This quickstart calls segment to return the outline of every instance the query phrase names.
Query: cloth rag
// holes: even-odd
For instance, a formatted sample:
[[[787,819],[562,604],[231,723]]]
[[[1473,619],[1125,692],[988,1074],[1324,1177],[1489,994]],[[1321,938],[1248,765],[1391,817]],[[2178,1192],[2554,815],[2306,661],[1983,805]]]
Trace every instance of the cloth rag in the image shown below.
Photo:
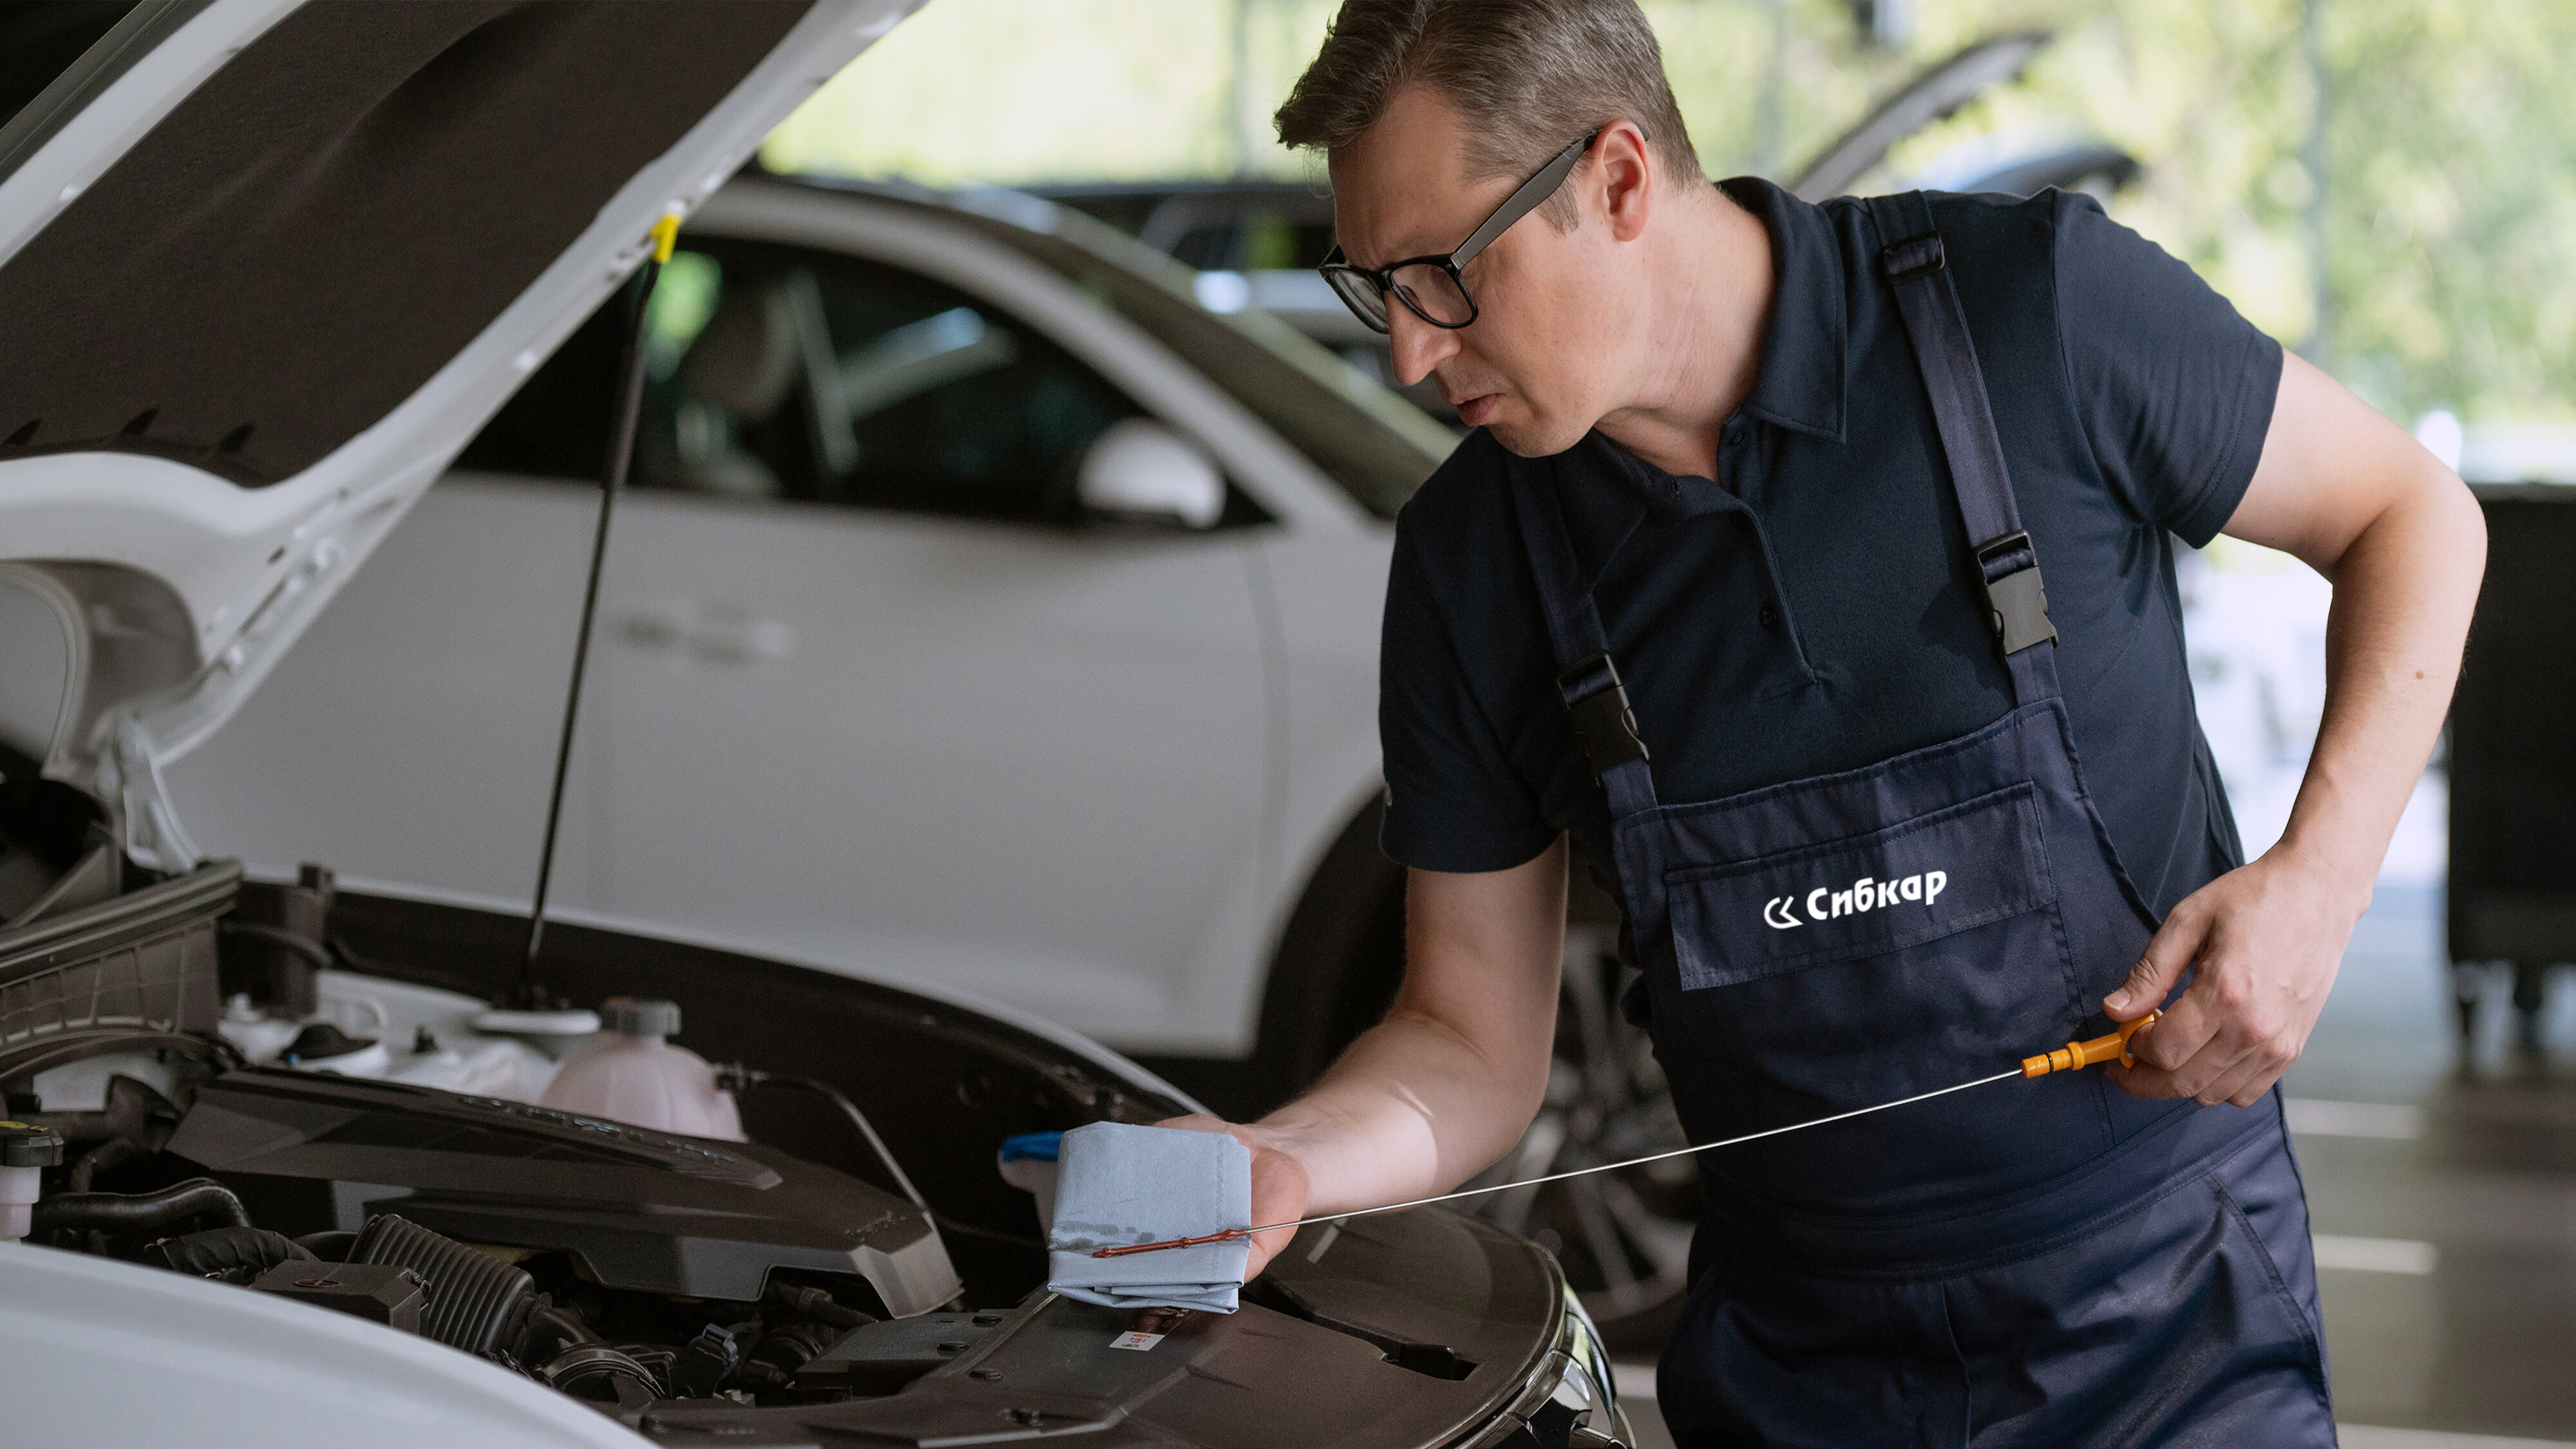
[[[1230,1135],[1102,1122],[1063,1133],[1050,1245],[1050,1290],[1069,1298],[1118,1308],[1172,1307],[1234,1313],[1250,1252],[1249,1241],[1239,1240],[1111,1258],[1092,1257],[1096,1248],[1204,1235],[1250,1224],[1250,1152]]]

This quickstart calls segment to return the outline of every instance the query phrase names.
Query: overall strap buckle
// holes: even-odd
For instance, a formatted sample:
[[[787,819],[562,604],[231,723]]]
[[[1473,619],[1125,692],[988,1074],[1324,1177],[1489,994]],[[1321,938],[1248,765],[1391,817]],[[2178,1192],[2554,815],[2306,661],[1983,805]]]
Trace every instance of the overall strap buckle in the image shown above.
[[[2026,530],[2015,530],[1977,545],[1974,551],[1989,622],[2001,642],[2002,652],[2008,656],[2042,642],[2054,643],[2059,636],[2048,616],[2043,582],[2034,547]]]
[[[1633,712],[1616,668],[1607,652],[1598,652],[1565,669],[1557,678],[1570,722],[1597,779],[1619,765],[1650,758],[1637,731]]]
[[[1883,248],[1880,259],[1882,268],[1891,284],[1899,285],[1942,271],[1946,265],[1946,254],[1942,239],[1937,232],[1927,232],[1891,243]]]

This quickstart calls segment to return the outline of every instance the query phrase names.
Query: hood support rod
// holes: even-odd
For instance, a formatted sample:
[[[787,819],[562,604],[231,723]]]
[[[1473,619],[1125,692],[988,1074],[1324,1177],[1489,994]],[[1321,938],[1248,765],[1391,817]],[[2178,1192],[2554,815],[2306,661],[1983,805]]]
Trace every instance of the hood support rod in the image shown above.
[[[672,254],[680,218],[675,212],[664,215],[652,230],[652,247],[627,290],[627,338],[620,365],[619,383],[576,646],[551,787],[542,847],[520,974],[509,1004],[543,1010],[551,1002],[536,977],[562,810],[614,508],[628,478],[639,424],[646,365],[648,303],[660,270]]]

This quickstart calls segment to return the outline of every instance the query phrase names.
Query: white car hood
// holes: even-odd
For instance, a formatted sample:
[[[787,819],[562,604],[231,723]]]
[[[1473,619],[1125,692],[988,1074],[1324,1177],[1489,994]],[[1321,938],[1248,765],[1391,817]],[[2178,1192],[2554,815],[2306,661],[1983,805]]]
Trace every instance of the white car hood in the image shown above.
[[[32,763],[104,803],[130,856],[146,866],[181,870],[196,856],[160,797],[157,771],[223,723],[389,529],[520,383],[638,264],[658,218],[692,209],[726,179],[791,108],[923,0],[714,0],[636,5],[613,0],[434,0],[362,5],[279,0],[147,0],[14,118],[0,120],[0,436],[0,774]]]

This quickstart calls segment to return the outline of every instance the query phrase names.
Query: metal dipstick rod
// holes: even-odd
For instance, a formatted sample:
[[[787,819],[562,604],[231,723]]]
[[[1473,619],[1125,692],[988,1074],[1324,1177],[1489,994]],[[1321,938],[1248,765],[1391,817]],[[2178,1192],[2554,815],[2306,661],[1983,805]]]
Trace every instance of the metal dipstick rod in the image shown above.
[[[632,284],[628,333],[619,373],[619,385],[572,670],[560,734],[520,976],[514,996],[519,1004],[540,1009],[549,1003],[537,999],[535,968],[540,952],[561,815],[614,508],[629,473],[640,417],[646,358],[648,303],[660,269],[672,254],[681,217],[669,212],[651,229],[652,245]]]
[[[2122,1026],[2110,1034],[2025,1059],[2018,1067],[1923,1093],[1709,1143],[1517,1181],[1286,1222],[1223,1230],[1201,1236],[1099,1248],[1091,1256],[1105,1258],[1229,1241],[1276,1229],[1296,1228],[1537,1185],[1705,1152],[1888,1110],[2015,1077],[2033,1077],[2114,1060],[2134,1064],[2127,1048],[2133,1034],[2160,1017],[2160,1010]]]

